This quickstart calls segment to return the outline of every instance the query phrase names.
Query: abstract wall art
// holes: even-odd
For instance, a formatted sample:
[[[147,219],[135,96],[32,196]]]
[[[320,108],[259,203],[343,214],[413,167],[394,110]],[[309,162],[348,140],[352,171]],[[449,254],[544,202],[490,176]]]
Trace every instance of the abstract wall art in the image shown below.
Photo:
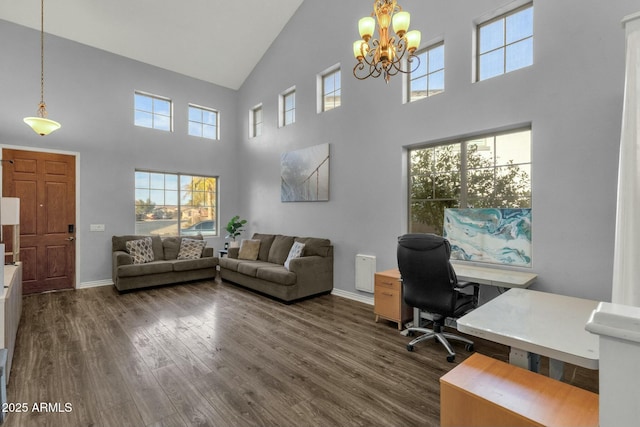
[[[522,267],[531,267],[532,263],[531,254],[532,247],[531,230],[531,208],[517,208],[497,209],[483,208],[481,209],[445,209],[444,228],[444,235],[450,242],[452,251],[451,259],[473,261]]]
[[[281,154],[281,201],[286,202],[309,201],[329,201],[329,144],[327,143],[303,149],[288,152]]]

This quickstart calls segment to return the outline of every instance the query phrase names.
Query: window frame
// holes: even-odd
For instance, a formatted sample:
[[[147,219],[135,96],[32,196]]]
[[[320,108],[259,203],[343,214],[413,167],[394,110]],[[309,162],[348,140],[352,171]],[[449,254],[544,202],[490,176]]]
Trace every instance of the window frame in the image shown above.
[[[197,205],[198,210],[205,209],[209,210],[211,218],[208,217],[187,226],[195,225],[201,222],[210,220],[214,221],[215,229],[214,233],[201,233],[205,237],[216,237],[220,236],[221,226],[219,222],[219,208],[220,180],[219,176],[194,174],[143,169],[135,169],[134,174],[134,214],[135,219],[134,228],[136,234],[153,235],[153,230],[148,234],[138,231],[139,215],[146,215],[142,219],[146,218],[147,214],[154,214],[158,211],[168,212],[167,207],[172,207],[175,205],[166,203],[167,199],[167,192],[175,192],[176,201],[175,210],[177,217],[176,221],[177,233],[170,233],[165,235],[192,236],[196,233],[183,233],[184,228],[182,227],[183,215],[183,206],[187,209],[194,209],[193,205],[183,201],[183,193],[193,191],[185,189],[181,179],[190,178],[189,183],[192,183],[194,178],[201,179],[214,179],[215,183],[213,205]],[[159,206],[152,202],[152,191],[158,192],[162,190],[162,196],[165,203]],[[137,173],[149,174],[149,182],[148,187],[143,186],[139,186]],[[153,179],[152,175],[162,175],[163,184],[163,188],[153,187]],[[167,188],[167,177],[175,177],[176,181],[175,189]],[[148,195],[147,200],[139,199],[139,191],[148,191]],[[144,213],[138,211],[138,206],[146,207]],[[138,200],[148,201],[148,204],[138,204]],[[198,190],[197,193],[206,193],[206,190]]]
[[[503,75],[516,70],[528,67],[534,64],[534,48],[533,44],[534,38],[534,23],[535,16],[532,16],[532,20],[531,35],[508,43],[506,40],[507,36],[506,25],[507,18],[529,9],[534,13],[534,2],[528,1],[523,4],[503,12],[501,12],[496,16],[477,23],[474,36],[475,40],[475,59],[474,63],[475,69],[474,78],[476,82],[479,82]],[[531,53],[531,64],[507,71],[507,47],[520,43],[530,38],[532,42]],[[503,40],[501,45],[485,52],[481,52],[481,39],[480,32],[482,28],[495,23],[499,21],[503,21]],[[502,62],[502,72],[489,77],[481,78],[481,58],[485,55],[499,50],[503,49]]]
[[[220,112],[217,110],[209,107],[205,107],[197,104],[189,103],[187,107],[187,121],[188,125],[187,130],[187,134],[190,136],[206,139],[213,140],[220,140]],[[215,125],[211,125],[204,122],[202,118],[201,118],[201,121],[195,121],[191,120],[191,109],[199,110],[201,114],[201,117],[204,115],[204,112],[212,113],[215,114]],[[205,136],[204,132],[205,126],[211,127],[215,127],[215,136],[213,137]],[[191,133],[191,124],[193,123],[198,124],[201,131],[199,135],[195,135]]]
[[[426,74],[414,78],[414,72],[410,72],[405,75],[404,103],[410,103],[422,100],[445,92],[446,88],[446,55],[445,40],[439,40],[429,44],[425,48],[420,50],[415,53],[416,56],[424,55]],[[442,68],[430,70],[429,52],[442,47],[443,51],[443,64]],[[439,72],[443,72],[443,81],[442,90],[432,94],[430,94],[429,77]],[[412,82],[416,81],[419,79],[425,79],[426,92],[425,96],[413,99],[412,96]]]
[[[336,64],[317,75],[317,112],[321,113],[330,111],[340,107],[342,103],[341,94],[342,87],[341,86],[342,77],[340,64]],[[333,91],[329,92],[326,91],[327,79],[333,77],[334,79],[334,87]],[[326,97],[334,93],[334,100],[332,108],[327,108]],[[335,96],[336,92],[338,96]]]
[[[444,205],[451,201],[450,207],[461,208],[474,208],[470,204],[470,199],[474,199],[474,194],[470,194],[469,186],[470,178],[470,172],[484,169],[493,171],[493,191],[492,199],[496,194],[496,171],[503,167],[514,166],[519,167],[528,166],[528,204],[516,207],[523,208],[531,208],[533,199],[532,174],[533,160],[532,155],[533,137],[532,129],[530,125],[515,127],[503,130],[456,138],[449,140],[407,148],[407,226],[408,232],[419,232],[413,229],[414,222],[412,218],[414,211],[413,207],[414,203],[440,202]],[[448,170],[430,170],[420,174],[414,174],[412,160],[412,152],[421,150],[444,148],[459,145],[459,162],[453,172]],[[529,143],[528,162],[509,163],[507,159],[500,163],[496,163],[496,142],[500,137],[519,134],[525,132],[529,132]],[[435,185],[438,176],[446,175],[453,173],[457,173],[459,192],[455,197],[435,197],[413,198],[413,181],[423,177],[423,182],[430,181]],[[479,140],[493,138],[493,165],[488,168],[472,168],[468,164],[469,145]],[[428,224],[438,231],[444,224]],[[515,207],[515,206],[491,206],[496,208]],[[437,196],[435,186],[431,196]]]
[[[295,86],[294,86],[282,92],[279,96],[279,127],[284,127],[292,125],[296,122],[296,90]],[[292,97],[292,108],[288,109],[286,105],[289,97]],[[287,121],[287,113],[291,113],[291,121]]]
[[[250,138],[254,138],[258,137],[262,135],[264,118],[264,112],[262,103],[261,103],[250,109],[249,114],[249,134]],[[260,114],[260,120],[257,119],[257,115],[258,111]]]
[[[173,132],[173,123],[174,113],[173,108],[174,108],[172,100],[170,98],[136,90],[134,92],[134,102],[133,106],[134,116],[134,126],[151,129],[169,132]],[[151,99],[152,107],[151,111],[139,109],[137,105],[137,97],[139,96]],[[168,102],[169,106],[169,116],[155,112],[155,100],[159,101]],[[138,123],[136,116],[138,111],[140,112],[151,115],[151,126],[145,126]],[[160,128],[155,126],[156,116],[168,118],[169,125],[169,129]]]

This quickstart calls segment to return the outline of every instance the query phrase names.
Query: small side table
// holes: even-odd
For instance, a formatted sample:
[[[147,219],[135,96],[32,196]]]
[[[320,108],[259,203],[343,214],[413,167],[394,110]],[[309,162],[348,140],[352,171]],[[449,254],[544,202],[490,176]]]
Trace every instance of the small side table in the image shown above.
[[[222,249],[218,251],[219,253],[219,257],[222,258],[228,255],[228,250],[226,249]]]

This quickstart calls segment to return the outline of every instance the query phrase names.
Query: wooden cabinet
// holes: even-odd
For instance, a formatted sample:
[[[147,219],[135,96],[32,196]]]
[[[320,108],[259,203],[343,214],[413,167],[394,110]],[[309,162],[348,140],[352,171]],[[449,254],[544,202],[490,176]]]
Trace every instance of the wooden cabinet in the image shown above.
[[[402,295],[402,286],[400,280],[400,275],[397,269],[375,273],[374,304],[374,312],[376,316],[375,321],[378,322],[380,317],[398,323],[398,329],[402,330],[404,322],[412,318],[412,308],[404,303]]]
[[[492,358],[476,353],[440,378],[441,426],[446,427],[466,426],[470,427],[527,426],[535,427],[544,426],[599,426],[599,395]]]
[[[8,384],[10,375],[12,362],[15,346],[17,332],[20,320],[22,308],[22,267],[20,262],[15,265],[4,265],[4,288],[0,295],[0,348],[6,348],[8,351],[5,375],[6,383]]]

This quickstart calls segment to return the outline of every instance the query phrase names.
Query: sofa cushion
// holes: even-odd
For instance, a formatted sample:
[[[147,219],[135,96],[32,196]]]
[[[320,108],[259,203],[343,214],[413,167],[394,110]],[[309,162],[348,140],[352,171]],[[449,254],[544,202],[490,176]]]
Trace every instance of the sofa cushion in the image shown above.
[[[300,242],[305,244],[304,255],[308,256],[318,255],[324,257],[330,256],[329,255],[331,243],[329,239],[316,238],[310,237],[296,237],[295,240],[296,242]]]
[[[261,241],[258,257],[258,260],[263,261],[268,261],[270,249],[272,245],[276,235],[269,234],[254,233],[252,239],[256,239]]]
[[[126,242],[133,240],[138,240],[145,237],[151,237],[152,241],[152,245],[154,256],[154,260],[158,261],[164,259],[164,255],[162,243],[162,239],[156,235],[152,236],[136,235],[124,235],[122,236],[112,236],[112,251],[127,251]]]
[[[239,250],[238,259],[247,260],[257,260],[258,258],[261,241],[257,239],[242,239],[241,244]]]
[[[283,265],[285,261],[294,242],[294,238],[290,236],[276,235],[269,252],[268,261],[275,264]]]
[[[296,284],[297,277],[296,274],[289,271],[283,266],[274,266],[264,267],[258,268],[256,276],[257,278],[282,285],[290,286]]]
[[[291,248],[287,258],[284,263],[284,267],[288,270],[289,270],[289,264],[292,259],[303,257],[302,256],[305,246],[306,245],[300,242],[294,242],[294,243]]]
[[[261,268],[274,266],[274,264],[262,261],[243,261],[239,263],[237,271],[239,273],[247,275],[247,276],[256,277],[257,271]]]
[[[180,250],[177,259],[180,260],[189,260],[202,258],[201,257],[204,249],[207,243],[203,240],[199,240],[187,238],[182,238],[180,245]]]
[[[172,264],[167,262],[157,261],[141,264],[137,264],[123,265],[118,267],[118,277],[131,277],[171,272],[173,268]]]
[[[173,271],[177,272],[208,268],[215,268],[218,263],[216,257],[207,257],[203,258],[186,260],[175,260],[170,262],[173,266]]]
[[[164,252],[164,256],[165,260],[176,260],[180,249],[181,237],[166,237],[162,239]]]
[[[151,237],[145,237],[140,239],[132,240],[126,242],[126,247],[127,251],[131,256],[133,264],[142,264],[154,261],[154,255],[152,245],[152,241]]]

